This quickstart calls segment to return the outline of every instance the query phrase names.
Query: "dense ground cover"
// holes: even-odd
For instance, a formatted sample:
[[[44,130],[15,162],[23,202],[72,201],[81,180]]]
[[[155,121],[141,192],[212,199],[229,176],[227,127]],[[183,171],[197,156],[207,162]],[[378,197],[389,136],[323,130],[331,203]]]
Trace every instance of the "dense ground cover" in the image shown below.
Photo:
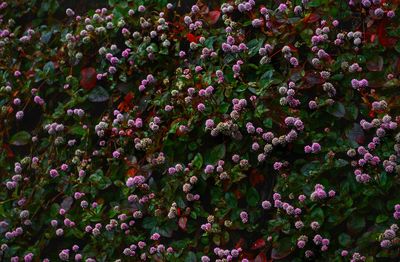
[[[19,0],[0,2],[0,254],[3,261],[202,261],[397,261],[400,254],[400,230],[399,162],[400,150],[399,116],[400,29],[397,0],[200,1],[128,0],[91,1]]]

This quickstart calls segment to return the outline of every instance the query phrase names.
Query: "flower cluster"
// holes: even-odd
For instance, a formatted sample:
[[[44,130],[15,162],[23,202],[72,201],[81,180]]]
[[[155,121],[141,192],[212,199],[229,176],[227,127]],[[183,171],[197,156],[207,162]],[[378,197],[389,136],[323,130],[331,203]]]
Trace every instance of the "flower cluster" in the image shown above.
[[[1,1],[0,7],[0,181],[3,189],[0,193],[0,257],[8,261],[219,261],[350,261],[397,260],[400,250],[398,223],[400,216],[400,138],[399,127],[400,43],[399,1],[371,0],[328,1],[316,0],[261,1],[247,0],[128,1],[116,0],[87,2],[43,0],[40,6],[34,1]]]

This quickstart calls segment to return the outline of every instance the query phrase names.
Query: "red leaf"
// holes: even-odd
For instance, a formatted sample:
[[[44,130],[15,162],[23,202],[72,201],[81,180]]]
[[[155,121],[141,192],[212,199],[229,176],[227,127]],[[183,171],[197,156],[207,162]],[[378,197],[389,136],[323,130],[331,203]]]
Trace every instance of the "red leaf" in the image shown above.
[[[217,23],[218,19],[219,20],[221,12],[219,11],[211,11],[208,13],[208,17],[207,19],[208,23],[212,25],[216,23]]]
[[[196,36],[190,33],[189,32],[186,36],[186,37],[189,42],[193,42],[198,43],[198,41],[200,37],[198,36]]]
[[[304,23],[313,23],[319,20],[320,18],[320,16],[319,15],[314,13],[309,13],[311,14],[306,15],[304,19],[303,20]]]
[[[93,67],[89,67],[87,68],[83,68],[81,71],[81,77],[80,84],[84,89],[89,90],[93,89],[95,87],[97,79],[96,76],[96,71]]]
[[[294,45],[290,44],[287,45],[290,47],[290,48],[292,52],[298,52],[298,50]]]
[[[131,92],[129,92],[124,98],[122,102],[118,105],[118,110],[122,111],[127,112],[133,107],[132,99],[134,98],[134,94]]]
[[[308,83],[312,86],[317,85],[324,83],[324,81],[320,75],[321,74],[319,74],[315,72],[308,72],[304,77],[307,83]]]
[[[264,176],[259,172],[255,169],[252,169],[250,172],[250,183],[251,183],[253,187],[264,182]]]
[[[241,237],[237,243],[236,243],[235,247],[236,249],[241,247],[245,244],[245,240],[242,238]]]
[[[242,197],[242,193],[237,189],[235,189],[234,192],[233,192],[236,197],[236,199],[240,199]]]
[[[5,143],[2,145],[5,150],[7,153],[7,157],[12,158],[14,157],[14,153],[13,152],[9,146],[9,145]]]
[[[371,34],[370,41],[372,44],[374,42],[376,38],[376,34]]]
[[[372,119],[373,118],[375,117],[375,114],[373,110],[370,110],[369,115]]]
[[[396,68],[395,68],[397,73],[400,72],[400,58],[397,58]]]
[[[133,92],[129,92],[124,98],[124,102],[126,103],[130,103],[133,98],[134,98],[134,93]]]
[[[377,56],[368,60],[366,65],[367,65],[368,70],[371,71],[375,72],[382,71],[383,67],[383,60],[382,56]]]
[[[381,21],[378,26],[377,31],[378,35],[378,39],[381,45],[385,47],[392,47],[396,44],[397,40],[396,38],[390,37],[387,36],[386,25],[388,24],[383,21]]]
[[[136,174],[138,170],[136,168],[132,168],[128,170],[127,175],[130,177],[134,177]]]
[[[187,220],[188,220],[187,217],[180,217],[178,223],[179,226],[182,230],[186,230]]]
[[[254,249],[258,249],[264,246],[266,245],[264,244],[266,244],[264,239],[263,238],[259,238],[261,239],[256,240],[253,244],[251,248],[251,249],[256,250]]]
[[[260,252],[254,260],[254,262],[267,262],[267,258],[265,253],[264,252]]]

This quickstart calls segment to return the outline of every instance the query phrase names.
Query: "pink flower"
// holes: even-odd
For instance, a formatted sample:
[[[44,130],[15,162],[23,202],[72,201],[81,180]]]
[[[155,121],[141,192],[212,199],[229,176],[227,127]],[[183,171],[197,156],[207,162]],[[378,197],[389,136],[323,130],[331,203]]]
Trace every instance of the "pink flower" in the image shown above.
[[[152,240],[158,240],[160,238],[160,234],[159,233],[155,233],[149,238]]]
[[[120,157],[120,152],[116,150],[116,152],[115,150],[112,154],[114,159],[115,157],[116,159]]]
[[[282,4],[279,5],[278,9],[280,12],[284,12],[287,8],[287,5],[282,3]]]
[[[240,217],[243,223],[247,223],[248,221],[248,216],[247,212],[243,211],[240,213]]]
[[[282,168],[283,164],[280,162],[275,162],[273,166],[275,170],[278,170]]]
[[[265,200],[265,201],[262,202],[262,208],[265,209],[270,209],[272,205],[271,205],[270,201]]]
[[[205,110],[205,105],[203,103],[199,103],[197,106],[197,110],[201,112]]]

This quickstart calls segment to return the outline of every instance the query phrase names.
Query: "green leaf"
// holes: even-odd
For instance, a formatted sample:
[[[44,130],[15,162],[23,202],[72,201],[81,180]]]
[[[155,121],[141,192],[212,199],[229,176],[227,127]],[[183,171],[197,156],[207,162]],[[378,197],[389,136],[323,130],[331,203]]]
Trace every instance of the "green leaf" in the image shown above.
[[[358,116],[359,111],[358,107],[352,104],[353,105],[351,105],[347,107],[346,108],[346,118],[350,119],[351,120],[356,120]]]
[[[344,105],[340,102],[336,102],[333,106],[328,107],[327,111],[331,114],[339,118],[340,118],[344,117],[346,112],[345,109]]]
[[[324,220],[324,213],[322,209],[320,208],[314,208],[311,213],[311,218],[320,222],[323,222]]]
[[[48,32],[43,33],[40,38],[41,41],[46,44],[49,42],[53,33],[52,31],[48,31]]]
[[[27,131],[21,131],[13,135],[10,139],[9,143],[16,146],[22,146],[27,144],[30,142],[31,136]]]
[[[48,62],[44,65],[43,70],[46,75],[51,74],[53,74],[55,69],[54,63],[51,61]]]
[[[237,200],[235,196],[232,192],[227,192],[226,194],[225,192],[225,197],[226,203],[229,208],[233,208],[237,207]]]
[[[263,120],[263,123],[264,127],[268,128],[272,128],[273,122],[272,123],[272,118],[267,118]]]
[[[255,207],[253,206],[257,206],[258,202],[260,201],[260,197],[256,189],[252,187],[251,188],[247,190],[246,195],[246,199],[249,205]]]
[[[377,216],[375,220],[375,221],[377,224],[382,223],[388,220],[389,219],[387,215],[386,215],[381,214]]]
[[[187,262],[197,262],[197,259],[195,253],[191,251],[189,251],[186,255],[186,257],[184,261]]]
[[[304,165],[301,169],[301,171],[304,176],[308,176],[310,175],[312,171],[317,171],[321,166],[321,165],[320,161],[313,161]]]
[[[50,0],[49,13],[54,14],[57,10],[59,6],[59,4],[57,0]]]
[[[323,0],[314,0],[310,2],[309,1],[308,6],[313,7],[319,7],[321,4],[322,6]]]
[[[110,96],[109,95],[107,91],[103,87],[99,86],[97,86],[89,93],[88,98],[91,102],[104,102],[108,100]]]
[[[341,246],[346,247],[350,245],[352,241],[351,238],[351,236],[345,233],[341,233],[338,237],[339,242]]]
[[[227,113],[229,109],[230,105],[229,103],[222,102],[219,107],[219,112],[223,114]]]
[[[256,38],[251,40],[247,45],[249,49],[248,55],[251,57],[257,54],[259,50],[262,46],[265,40],[265,37],[260,37],[262,38]]]
[[[365,137],[364,132],[362,128],[359,124],[355,123],[354,123],[352,128],[347,130],[346,131],[346,135],[350,141],[355,143],[360,144],[362,143]]]
[[[78,126],[73,126],[69,131],[69,133],[73,135],[84,136],[86,134],[86,130],[81,126],[80,126],[76,125]]]
[[[271,258],[277,260],[282,259],[288,256],[293,251],[292,248],[291,238],[289,237],[285,238],[279,240],[281,241],[276,242],[276,244],[274,248],[272,249],[271,254]]]
[[[271,69],[267,71],[260,77],[260,80],[271,80],[273,76],[274,71],[276,70],[273,69]]]
[[[90,175],[89,180],[92,183],[99,189],[102,190],[108,187],[112,184],[112,181],[106,176],[104,176],[103,171],[100,169],[98,169],[94,174]]]
[[[155,217],[146,217],[143,219],[142,226],[143,228],[148,229],[152,229],[156,227],[157,225],[157,221]]]
[[[209,150],[205,155],[205,162],[210,164],[214,164],[219,160],[225,158],[226,148],[225,144],[219,144],[212,148],[210,152]]]
[[[169,220],[162,226],[160,227],[159,228],[157,231],[154,232],[158,232],[161,235],[168,238],[172,237],[173,231],[178,229],[178,226],[175,221]]]
[[[398,41],[394,48],[395,48],[395,49],[399,54],[400,52],[400,41]]]
[[[349,162],[343,159],[338,159],[336,160],[335,161],[334,166],[337,168],[343,167],[348,165],[349,163]]]
[[[362,216],[352,216],[348,222],[347,223],[347,227],[352,230],[356,232],[360,232],[365,226],[366,222],[365,223],[365,218]]]
[[[203,165],[203,158],[201,154],[199,153],[197,153],[194,158],[193,160],[193,164],[196,169],[201,169],[201,168]]]

